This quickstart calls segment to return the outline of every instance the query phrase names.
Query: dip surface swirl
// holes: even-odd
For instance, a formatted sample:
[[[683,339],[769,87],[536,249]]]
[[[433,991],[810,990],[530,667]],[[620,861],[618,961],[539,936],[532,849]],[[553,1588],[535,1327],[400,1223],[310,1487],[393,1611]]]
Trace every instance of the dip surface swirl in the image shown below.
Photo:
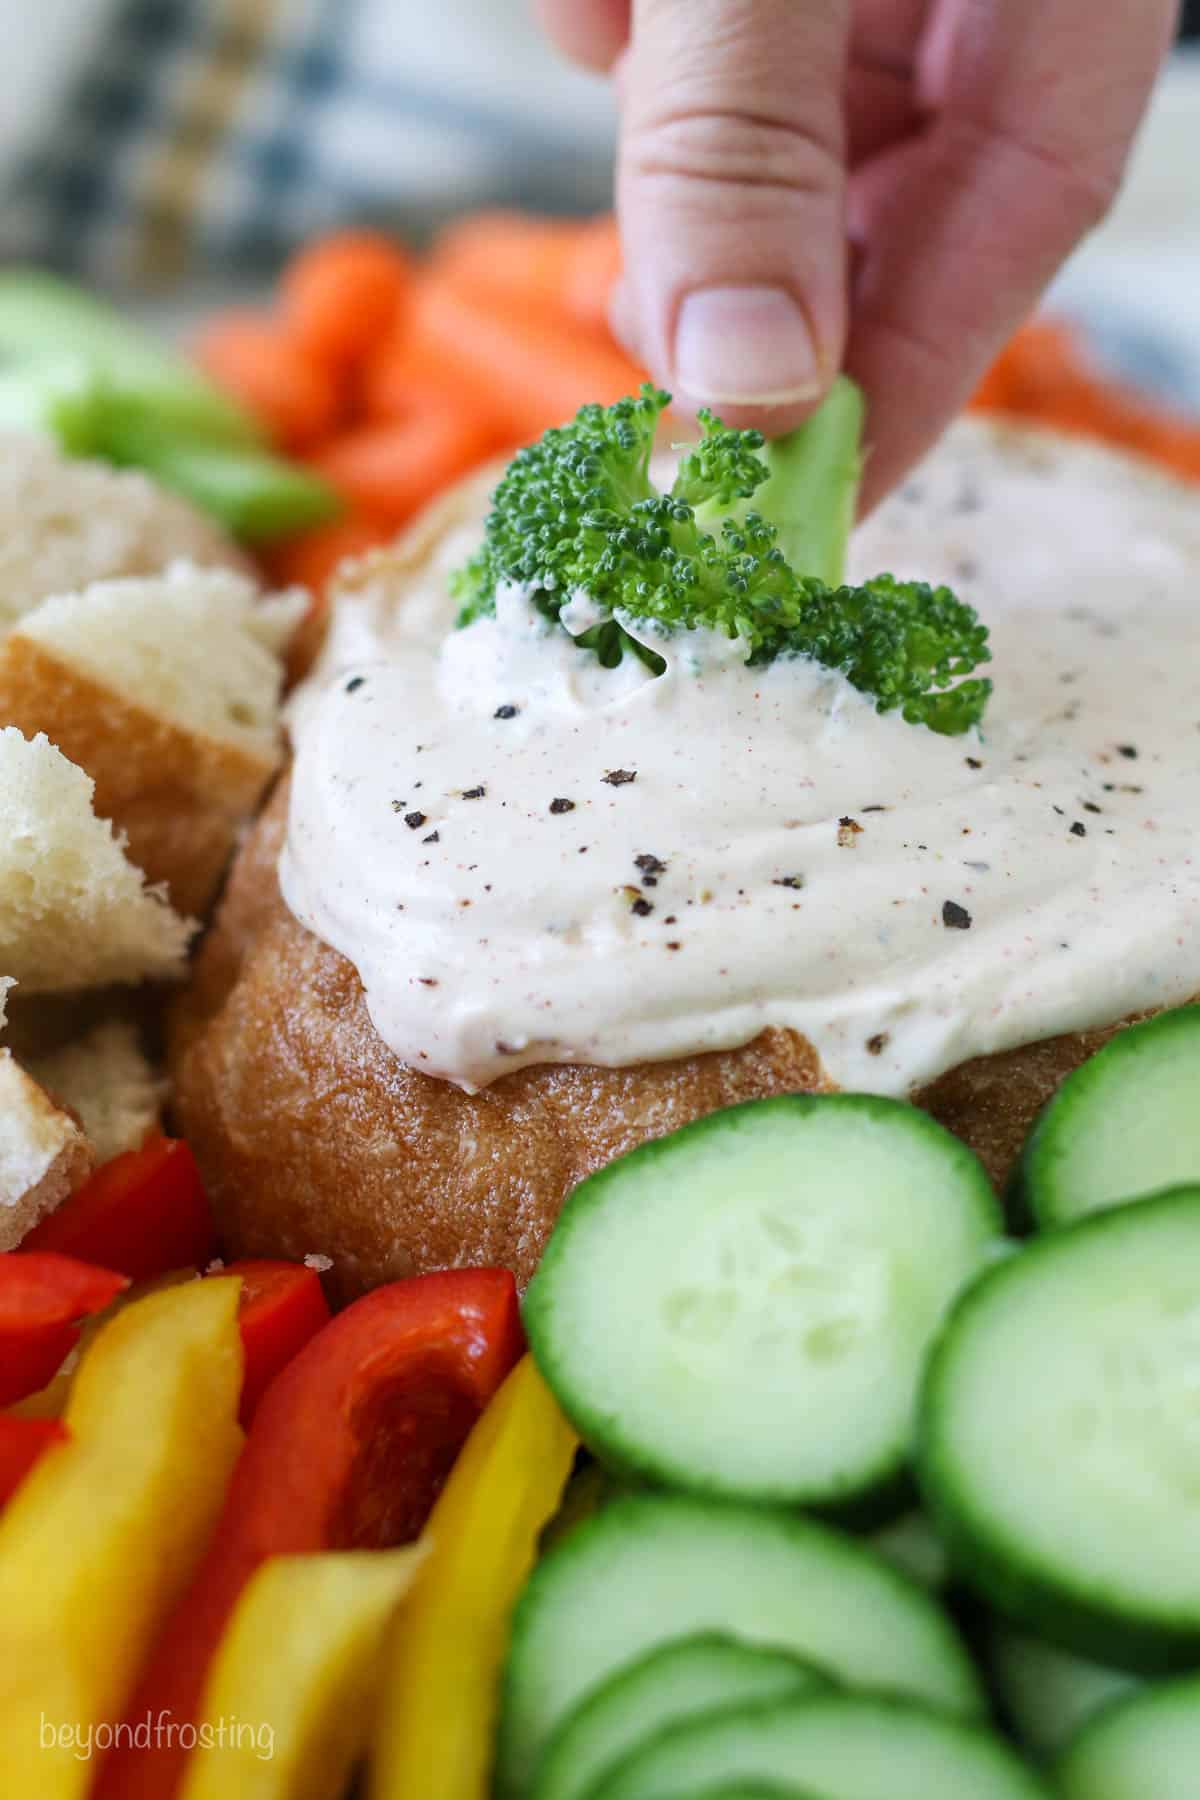
[[[1200,506],[1190,491],[1099,449],[974,422],[959,426],[911,481],[854,538],[850,578],[880,571],[953,584],[990,624],[995,690],[982,733],[949,738],[876,711],[844,678],[799,658],[747,669],[738,646],[704,631],[650,639],[668,665],[659,678],[631,656],[609,671],[544,622],[519,588],[498,595],[496,616],[455,632],[447,577],[478,540],[479,519],[445,535],[405,591],[343,598],[322,664],[292,705],[296,760],[281,883],[291,912],[358,969],[375,1029],[404,1063],[472,1090],[533,1062],[628,1064],[742,1045],[770,1025],[802,1033],[839,1086],[901,1096],[966,1059],[1186,1000],[1200,988]]]

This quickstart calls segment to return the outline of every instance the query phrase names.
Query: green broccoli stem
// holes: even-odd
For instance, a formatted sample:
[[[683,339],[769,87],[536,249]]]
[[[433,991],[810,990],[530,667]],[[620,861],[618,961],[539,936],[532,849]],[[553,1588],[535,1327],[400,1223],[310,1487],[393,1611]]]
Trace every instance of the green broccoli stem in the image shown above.
[[[749,503],[778,529],[777,546],[792,570],[835,589],[843,581],[848,540],[854,522],[862,463],[860,441],[865,409],[861,390],[847,377],[839,376],[821,406],[788,436],[767,441],[761,454],[770,474]]]
[[[843,566],[856,503],[864,402],[852,382],[842,377],[819,410],[797,431],[769,446],[757,431],[737,431],[701,411],[698,440],[681,449],[674,486],[665,495],[649,480],[648,460],[655,429],[670,396],[649,386],[609,407],[589,406],[517,455],[494,494],[481,547],[453,581],[461,627],[494,612],[499,582],[522,585],[546,618],[563,625],[564,603],[576,593],[587,595],[597,620],[576,642],[610,667],[632,650],[654,667],[664,661],[644,644],[641,623],[659,635],[702,627],[745,642],[747,662],[760,667],[781,657],[804,657],[841,673],[882,712],[897,710],[907,722],[954,734],[979,723],[991,689],[987,678],[961,679],[989,660],[986,626],[950,590],[883,574],[853,588],[843,585]]]

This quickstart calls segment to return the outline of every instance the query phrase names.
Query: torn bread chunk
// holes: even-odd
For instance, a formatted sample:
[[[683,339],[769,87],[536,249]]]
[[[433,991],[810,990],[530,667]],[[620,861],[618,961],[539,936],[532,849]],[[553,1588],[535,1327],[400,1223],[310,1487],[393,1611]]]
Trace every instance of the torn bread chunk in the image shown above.
[[[31,1229],[82,1184],[94,1165],[94,1151],[80,1122],[65,1108],[57,1104],[19,1064],[8,1049],[0,1049],[0,1252],[13,1249]]]
[[[77,593],[52,597],[26,616],[0,645],[0,720],[30,736],[41,730],[96,782],[95,810],[126,834],[130,856],[151,882],[163,882],[179,911],[203,915],[215,894],[243,823],[254,813],[283,755],[279,705],[283,676],[282,651],[306,604],[299,592],[262,599],[248,577],[178,561],[160,575],[93,583]]]
[[[0,889],[0,967],[27,992],[48,993],[181,977],[194,924],[176,914],[161,892],[146,885],[142,873],[126,856],[122,838],[93,809],[94,782],[42,735],[29,739],[13,728],[0,729]]]
[[[30,1062],[28,1071],[53,1098],[78,1117],[100,1163],[140,1146],[159,1124],[168,1084],[155,1071],[142,1049],[137,1029],[130,1020],[104,1020],[76,1042]]]
[[[220,527],[180,498],[161,489],[140,473],[64,456],[48,439],[9,433],[0,435],[0,632],[12,625],[50,594],[72,592],[95,580],[160,572],[174,559],[250,572],[251,565]]]

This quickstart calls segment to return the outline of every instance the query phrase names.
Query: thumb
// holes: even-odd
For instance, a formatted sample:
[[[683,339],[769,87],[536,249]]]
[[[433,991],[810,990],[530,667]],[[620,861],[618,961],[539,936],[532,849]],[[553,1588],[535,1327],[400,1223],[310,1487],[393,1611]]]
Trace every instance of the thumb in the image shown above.
[[[840,367],[846,328],[846,249],[843,99],[852,0],[634,0],[631,38],[621,75],[622,117],[617,193],[627,271],[613,317],[630,348],[686,407],[711,406],[731,424],[785,431],[812,409]]]

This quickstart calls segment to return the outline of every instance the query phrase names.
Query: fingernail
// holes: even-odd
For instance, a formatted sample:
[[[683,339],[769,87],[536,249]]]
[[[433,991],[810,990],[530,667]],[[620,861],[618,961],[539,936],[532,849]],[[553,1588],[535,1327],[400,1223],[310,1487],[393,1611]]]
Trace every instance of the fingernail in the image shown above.
[[[807,319],[796,301],[786,290],[765,286],[705,288],[686,295],[680,308],[675,339],[675,381],[682,395],[695,404],[761,406],[792,404],[816,397],[822,388],[817,354]]]

